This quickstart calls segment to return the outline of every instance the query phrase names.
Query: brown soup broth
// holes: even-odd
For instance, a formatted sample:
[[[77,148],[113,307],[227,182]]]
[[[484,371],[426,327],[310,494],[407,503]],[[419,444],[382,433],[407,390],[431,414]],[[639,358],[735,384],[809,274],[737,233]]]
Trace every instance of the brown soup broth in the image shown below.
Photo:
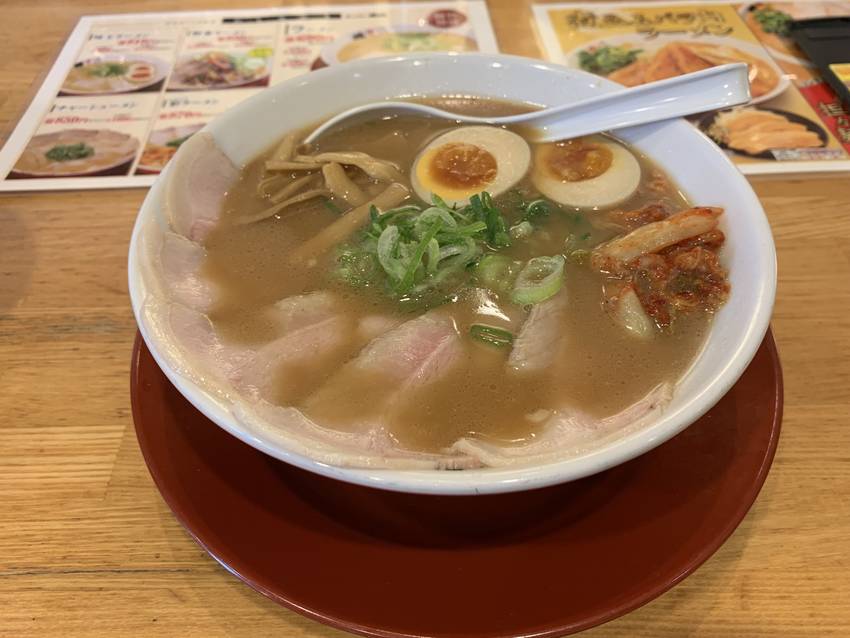
[[[472,289],[462,290],[439,310],[449,313],[462,338],[463,360],[428,385],[411,393],[394,408],[389,429],[405,448],[436,452],[466,435],[506,442],[526,442],[540,432],[535,413],[570,405],[594,416],[608,416],[637,401],[659,383],[679,379],[700,349],[711,318],[704,312],[680,318],[673,329],[645,341],[631,337],[607,315],[602,306],[602,277],[585,265],[567,260],[564,279],[570,305],[563,328],[562,356],[543,374],[509,375],[505,365],[510,349],[490,346],[467,337],[471,323],[500,325],[518,334],[527,310],[500,302],[508,322],[487,312],[480,293]],[[267,152],[246,166],[238,184],[228,193],[222,220],[207,241],[206,275],[217,284],[222,294],[211,317],[219,332],[227,339],[248,345],[259,344],[274,337],[272,323],[264,318],[263,309],[278,300],[309,291],[329,289],[337,293],[352,318],[378,314],[408,319],[415,317],[410,308],[385,295],[358,290],[328,275],[334,265],[334,250],[322,257],[318,267],[293,267],[281,257],[339,217],[339,213],[318,199],[304,204],[280,217],[252,224],[235,225],[232,220],[268,207],[268,201],[256,194]],[[447,122],[403,115],[390,120],[373,121],[327,135],[315,151],[360,151],[395,162],[407,174],[419,150],[432,138],[451,127]],[[499,252],[518,260],[562,253],[568,236],[573,235],[576,247],[590,249],[617,233],[595,227],[590,220],[596,213],[554,205],[552,214],[539,225],[544,230]],[[650,190],[648,180],[660,170],[637,152],[644,176],[637,192],[617,209],[628,210],[662,200],[678,211],[689,204],[669,179],[665,191]],[[348,416],[379,419],[352,388],[351,396],[321,407],[321,423],[342,430],[353,429]],[[454,97],[434,103],[468,113],[506,114],[529,110],[526,105]],[[345,362],[324,360],[304,373],[316,389]],[[538,195],[527,176],[515,190],[528,199]],[[311,390],[307,389],[293,403],[301,406]],[[509,192],[496,199],[497,203],[518,194]],[[533,141],[527,131],[515,131]]]

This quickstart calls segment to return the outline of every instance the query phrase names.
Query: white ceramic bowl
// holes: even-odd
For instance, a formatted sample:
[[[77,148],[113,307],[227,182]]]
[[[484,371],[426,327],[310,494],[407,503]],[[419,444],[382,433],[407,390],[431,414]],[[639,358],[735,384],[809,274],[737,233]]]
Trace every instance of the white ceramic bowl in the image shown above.
[[[141,305],[146,293],[140,244],[143,229],[157,222],[167,170],[152,187],[139,212],[129,252],[129,286],[134,311],[149,349],[169,379],[189,401],[215,423],[248,444],[276,458],[314,472],[345,481],[397,491],[440,494],[474,494],[525,490],[573,480],[613,467],[658,446],[694,422],[725,394],[750,363],[767,329],[775,295],[776,265],[772,235],[761,205],[745,179],[717,147],[683,119],[618,131],[618,135],[655,160],[696,204],[725,207],[722,226],[728,237],[722,257],[730,273],[732,292],[728,303],[717,313],[711,332],[698,358],[677,385],[672,402],[653,422],[587,453],[550,464],[525,468],[446,471],[345,469],[322,464],[283,448],[264,432],[251,430],[234,420],[227,404],[167,364],[168,345],[146,330],[140,318]],[[476,54],[426,54],[361,61],[323,69],[272,87],[223,114],[207,126],[224,152],[238,165],[249,160],[289,130],[302,127],[356,105],[384,99],[428,95],[477,95],[551,106],[618,89],[616,84],[583,72],[522,57]]]

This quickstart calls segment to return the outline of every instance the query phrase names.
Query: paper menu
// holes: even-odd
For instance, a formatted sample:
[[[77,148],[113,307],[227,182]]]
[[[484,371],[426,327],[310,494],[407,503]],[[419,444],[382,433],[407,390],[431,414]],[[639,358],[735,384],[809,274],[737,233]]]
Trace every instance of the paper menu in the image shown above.
[[[498,51],[484,0],[450,0],[446,2],[334,5],[255,10],[105,15],[81,18],[33,101],[0,153],[0,190],[46,190],[149,186],[183,141],[224,110],[268,87],[314,69],[362,58],[429,50]]]
[[[788,42],[773,32],[782,21],[781,10],[795,3],[730,4],[721,2],[681,2],[674,5],[627,2],[588,5],[567,3],[534,5],[535,20],[548,59],[588,71],[631,86],[727,62],[740,61],[750,63],[752,103],[743,108],[691,118],[694,124],[715,140],[746,174],[819,172],[850,170],[850,142],[844,135],[830,88],[811,72],[811,64],[765,45]],[[807,12],[831,10],[838,3],[807,3]],[[768,24],[767,34],[751,25]],[[791,62],[806,70],[805,74],[790,67]]]

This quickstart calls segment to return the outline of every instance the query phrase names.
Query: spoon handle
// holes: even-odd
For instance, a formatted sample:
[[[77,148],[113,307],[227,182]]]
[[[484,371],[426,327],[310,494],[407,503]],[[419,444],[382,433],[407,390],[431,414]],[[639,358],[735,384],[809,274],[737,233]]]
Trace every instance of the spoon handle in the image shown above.
[[[606,94],[576,103],[550,109],[536,117],[534,113],[498,119],[504,123],[526,123],[538,129],[537,142],[550,142],[684,116],[745,103],[750,99],[747,63],[736,63],[722,65],[628,89],[625,96],[620,91]]]

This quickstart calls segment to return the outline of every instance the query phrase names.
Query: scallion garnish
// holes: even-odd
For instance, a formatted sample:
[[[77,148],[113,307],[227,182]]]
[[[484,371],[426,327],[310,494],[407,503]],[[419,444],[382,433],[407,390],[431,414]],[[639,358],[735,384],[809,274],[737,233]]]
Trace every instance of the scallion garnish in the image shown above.
[[[530,202],[524,206],[523,220],[529,222],[534,222],[550,214],[550,203],[546,200],[538,199]]]
[[[565,260],[562,255],[536,257],[530,260],[518,275],[511,294],[512,301],[520,305],[526,305],[539,303],[555,295],[561,289]]]
[[[417,271],[422,267],[422,261],[428,247],[439,231],[442,224],[442,220],[438,219],[424,234],[409,259],[403,277],[396,287],[397,292],[407,292],[412,288]]]
[[[498,292],[503,292],[510,290],[517,272],[520,262],[515,262],[505,255],[489,254],[481,258],[475,269],[476,280],[485,287]]]
[[[342,276],[350,281],[353,263],[366,263],[359,255],[373,251],[377,262],[388,280],[388,289],[394,295],[403,297],[412,294],[418,294],[440,285],[478,260],[487,245],[493,248],[507,247],[511,241],[505,221],[487,192],[470,197],[470,204],[460,209],[450,207],[438,196],[434,196],[430,207],[408,205],[382,212],[372,208],[369,223],[357,242],[343,247],[340,254],[347,257],[340,262]]]
[[[338,215],[342,215],[342,212],[338,206],[331,200],[325,197],[322,203],[331,213]]]
[[[61,162],[76,160],[86,158],[92,156],[95,152],[94,148],[83,142],[65,145],[57,145],[48,150],[45,155],[49,160]]]
[[[509,231],[510,236],[514,239],[522,239],[529,236],[533,233],[534,229],[533,225],[528,221],[523,221],[511,227]]]
[[[514,337],[512,333],[505,329],[485,324],[476,324],[471,325],[469,330],[470,336],[488,344],[498,347],[508,347],[513,343]]]

